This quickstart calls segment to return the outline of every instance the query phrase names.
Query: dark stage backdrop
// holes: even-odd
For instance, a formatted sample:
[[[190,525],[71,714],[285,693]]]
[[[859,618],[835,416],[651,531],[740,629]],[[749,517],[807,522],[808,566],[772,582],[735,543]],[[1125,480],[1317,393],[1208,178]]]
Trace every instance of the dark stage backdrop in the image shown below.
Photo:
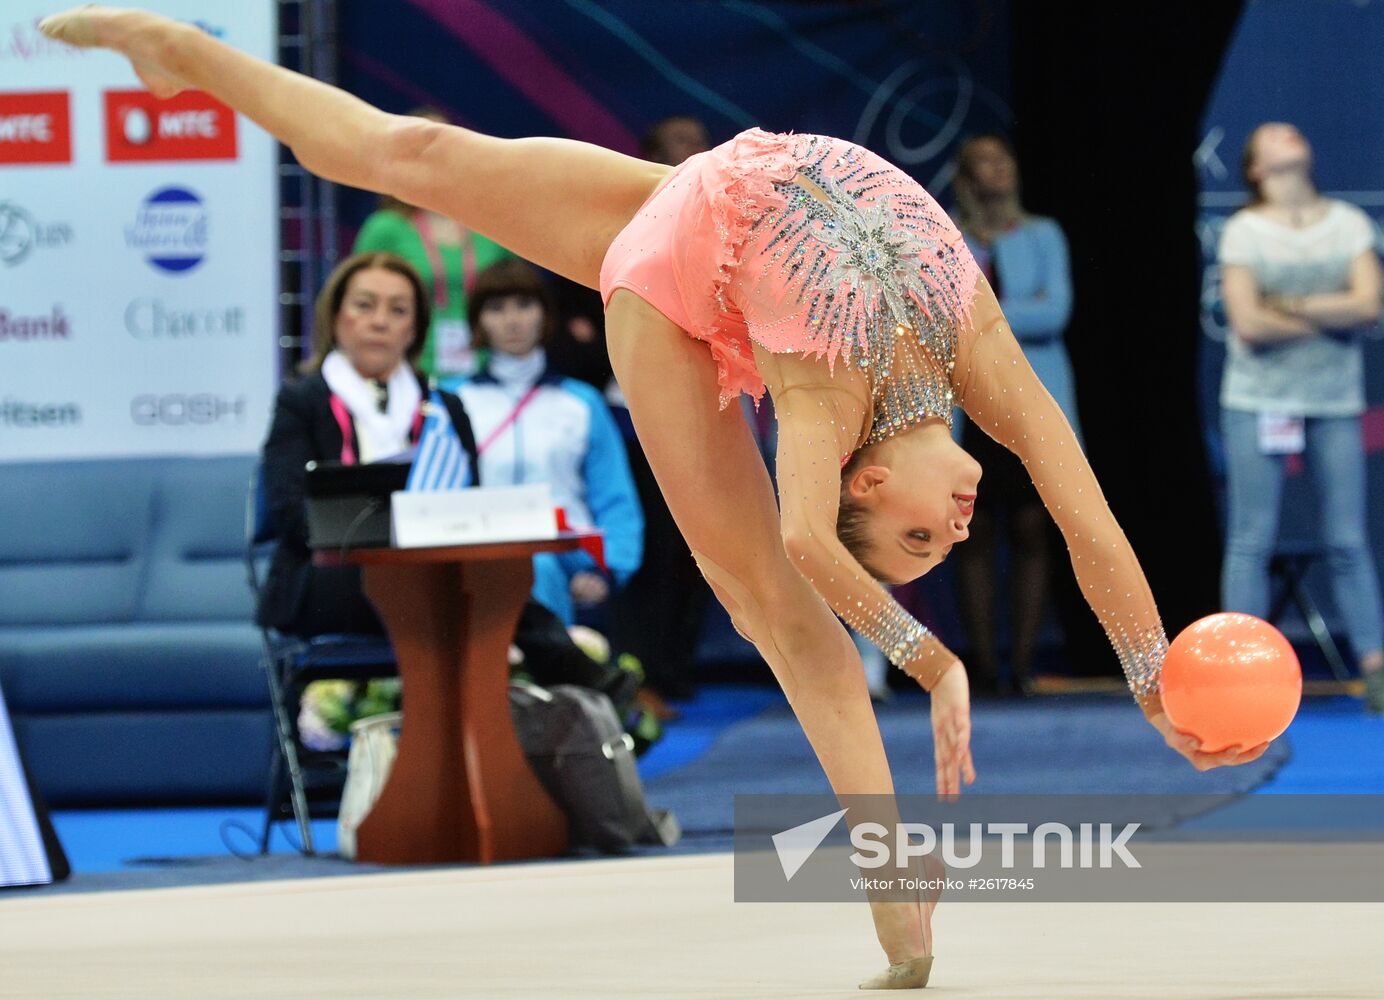
[[[1076,307],[1068,336],[1089,456],[1109,502],[1141,560],[1171,636],[1194,619],[1217,610],[1220,541],[1197,408],[1200,260],[1194,226],[1198,191],[1192,163],[1205,103],[1242,4],[1224,1],[1191,9],[1161,5],[1014,3],[1010,29],[1016,138],[1030,209],[1059,218],[1071,242]],[[1114,669],[1108,644],[1069,588],[1062,601],[1072,661],[1082,671]]]
[[[340,5],[340,81],[348,90],[388,110],[401,112],[422,104],[438,105],[463,126],[500,136],[555,135],[580,139],[637,155],[639,138],[652,123],[673,113],[702,118],[717,143],[754,124],[775,131],[815,132],[855,139],[911,172],[928,187],[944,185],[951,151],[965,133],[1003,125],[1010,119],[1007,22],[1001,6],[972,0],[836,2],[753,2],[736,0],[394,0]],[[344,218],[358,226],[374,199],[361,193],[346,198]]]

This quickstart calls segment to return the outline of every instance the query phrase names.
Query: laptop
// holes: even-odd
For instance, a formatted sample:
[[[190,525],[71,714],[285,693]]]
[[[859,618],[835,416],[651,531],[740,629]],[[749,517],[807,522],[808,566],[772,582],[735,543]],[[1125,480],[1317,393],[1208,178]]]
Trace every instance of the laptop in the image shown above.
[[[391,494],[405,489],[412,463],[386,462],[352,465],[327,461],[307,463],[306,469],[305,496],[310,548],[347,548],[389,546],[391,542]]]

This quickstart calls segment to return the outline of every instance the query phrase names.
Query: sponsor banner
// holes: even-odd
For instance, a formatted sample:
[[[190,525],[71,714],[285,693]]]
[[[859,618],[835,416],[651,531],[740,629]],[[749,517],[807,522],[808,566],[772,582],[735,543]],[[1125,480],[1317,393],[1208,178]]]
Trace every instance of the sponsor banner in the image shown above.
[[[195,428],[227,423],[242,424],[247,420],[247,397],[243,395],[229,396],[214,392],[167,392],[163,393],[144,393],[134,396],[130,404],[130,417],[134,424],[144,427],[183,428]]]
[[[14,312],[0,305],[0,342],[55,341],[69,341],[72,336],[72,323],[61,305],[55,305],[48,311],[37,315]]]
[[[189,91],[161,101],[145,90],[115,90],[104,93],[106,159],[113,163],[136,161],[233,160],[237,154],[236,116],[232,110],[209,95],[198,91]]]
[[[177,342],[240,338],[247,333],[246,308],[239,304],[225,304],[181,303],[157,296],[135,298],[125,307],[124,322],[126,331],[132,338],[142,341]]]
[[[0,91],[0,164],[50,164],[69,163],[72,158],[72,136],[69,92],[64,91],[21,93]]]
[[[141,202],[134,221],[125,231],[126,244],[130,249],[140,252],[152,268],[170,274],[181,274],[196,268],[206,257],[209,244],[209,217],[202,200],[196,193],[183,186],[167,186],[152,192]]]
[[[0,4],[0,282],[0,462],[254,453],[264,441],[279,380],[279,287],[278,146],[272,137],[203,92],[189,92],[159,101],[145,90],[127,62],[107,52],[80,51],[43,40],[35,24],[54,9],[48,0],[7,0]],[[277,59],[277,5],[271,0],[226,4],[211,0],[142,0],[141,5],[204,31],[249,54],[271,61]]]
[[[16,267],[26,261],[36,252],[41,253],[66,247],[74,241],[74,231],[71,223],[36,218],[24,205],[10,201],[0,201],[0,268]]]
[[[8,4],[0,20],[0,71],[10,76],[26,70],[32,73],[35,67],[56,63],[60,65],[91,56],[91,50],[74,48],[48,38],[39,31],[38,24],[41,16],[25,15],[18,4]]]
[[[16,430],[48,428],[73,428],[82,425],[82,410],[80,402],[71,400],[60,401],[17,398],[9,396],[0,396],[0,427]]]

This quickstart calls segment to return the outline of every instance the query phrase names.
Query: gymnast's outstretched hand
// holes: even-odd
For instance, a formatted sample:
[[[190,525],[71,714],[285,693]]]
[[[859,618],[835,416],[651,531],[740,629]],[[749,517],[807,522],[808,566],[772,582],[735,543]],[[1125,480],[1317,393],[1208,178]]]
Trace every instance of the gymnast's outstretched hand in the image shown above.
[[[962,782],[969,785],[975,781],[975,771],[969,746],[971,727],[968,678],[963,665],[956,659],[945,671],[931,690],[931,712],[938,795],[945,800],[953,800],[960,794]]]
[[[1167,744],[1186,758],[1199,770],[1203,771],[1222,766],[1231,766],[1248,763],[1260,757],[1268,748],[1270,743],[1266,742],[1250,748],[1232,747],[1216,753],[1201,752],[1200,743],[1196,737],[1175,729],[1165,713],[1158,711],[1147,720],[1163,735]]]

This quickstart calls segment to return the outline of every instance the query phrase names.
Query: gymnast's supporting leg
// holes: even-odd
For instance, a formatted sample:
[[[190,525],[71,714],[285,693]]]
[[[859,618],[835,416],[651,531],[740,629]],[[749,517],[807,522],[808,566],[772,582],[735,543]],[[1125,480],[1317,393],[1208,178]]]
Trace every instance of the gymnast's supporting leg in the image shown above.
[[[754,643],[771,667],[838,795],[879,795],[892,806],[892,779],[858,656],[848,634],[807,580],[790,565],[781,540],[778,510],[766,468],[738,407],[720,410],[715,364],[708,350],[628,290],[616,290],[607,313],[607,339],[613,367],[627,399],[635,427],[672,514],[718,598],[725,605],[739,631]],[[916,903],[874,903],[872,909],[880,941],[892,963],[900,963],[931,951],[923,914]]]
[[[388,194],[450,216],[535,263],[594,288],[598,283],[600,264],[609,245],[670,168],[576,141],[553,138],[502,139],[418,118],[388,114],[336,88],[237,51],[192,26],[143,12],[88,6],[44,20],[45,33],[74,45],[110,48],[126,56],[153,92],[164,97],[189,86],[204,90],[247,116],[290,147],[306,169],[329,180]]]

